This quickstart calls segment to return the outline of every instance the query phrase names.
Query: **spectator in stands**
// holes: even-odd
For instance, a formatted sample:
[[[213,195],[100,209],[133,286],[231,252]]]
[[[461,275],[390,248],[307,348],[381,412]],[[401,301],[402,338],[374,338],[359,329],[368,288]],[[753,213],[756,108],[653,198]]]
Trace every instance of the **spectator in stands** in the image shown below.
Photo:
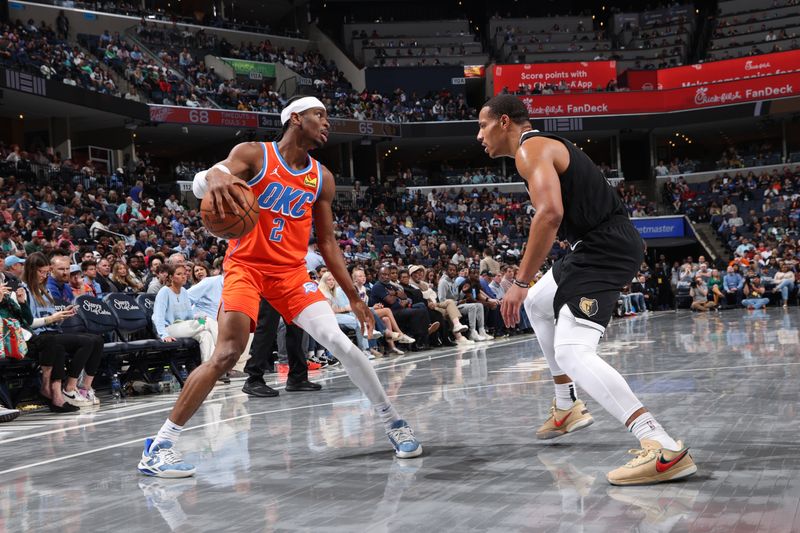
[[[209,267],[204,263],[196,263],[192,268],[192,285],[197,284],[205,278],[209,276]]]
[[[10,255],[5,258],[4,262],[5,268],[4,272],[7,279],[10,278],[14,280],[21,280],[24,269],[25,259],[14,255]]]
[[[57,324],[76,314],[75,306],[69,306],[61,311],[56,310],[55,301],[47,289],[46,284],[50,270],[50,263],[42,253],[34,253],[26,260],[23,278],[26,285],[26,293],[23,299],[29,307],[32,315],[31,329],[34,335],[28,343],[29,353],[33,353],[42,368],[42,385],[41,392],[48,400],[51,411],[59,413],[74,412],[79,408],[99,404],[92,386],[94,377],[99,367],[103,349],[103,338],[97,335],[77,333],[63,333]],[[78,379],[82,371],[85,375],[83,381],[83,390],[79,391],[77,387]],[[65,364],[69,360],[69,370],[65,372]],[[62,392],[62,380],[65,386]]]
[[[320,277],[319,290],[326,298],[335,313],[337,321],[340,327],[349,329],[355,333],[357,345],[368,359],[373,359],[377,357],[384,355],[374,348],[370,348],[368,340],[365,335],[365,331],[362,329],[356,316],[352,311],[350,307],[349,301],[344,293],[339,287],[331,272],[327,272]]]
[[[761,283],[761,279],[757,274],[749,277],[745,280],[743,292],[745,297],[742,301],[742,305],[746,307],[749,310],[760,309],[766,307],[769,303],[769,298],[764,296],[766,289]]]
[[[690,296],[692,299],[691,308],[693,311],[704,312],[714,309],[715,305],[713,301],[708,301],[708,288],[703,277],[698,275],[695,278],[691,284],[690,289]]]
[[[434,347],[447,346],[454,346],[455,344],[448,339],[447,331],[451,328],[443,328],[446,324],[443,314],[439,312],[435,305],[424,297],[420,289],[410,284],[411,278],[407,269],[403,269],[398,271],[398,282],[399,286],[410,301],[412,308],[424,309],[427,311],[430,324],[428,329],[430,345]]]
[[[142,285],[130,274],[128,267],[122,260],[117,260],[112,267],[113,271],[109,279],[114,285],[116,288],[116,292],[131,293],[141,292],[143,289]]]
[[[110,278],[111,270],[110,261],[106,258],[102,258],[97,263],[97,275],[95,280],[100,287],[102,294],[105,294],[115,292],[120,292],[115,283]]]
[[[73,263],[69,268],[69,286],[75,299],[82,295],[87,294],[91,296],[95,296],[93,289],[85,283],[81,270],[81,266]]]
[[[382,334],[388,349],[388,353],[395,355],[403,355],[404,352],[395,347],[395,342],[405,344],[413,344],[416,340],[402,332],[398,323],[397,323],[391,310],[381,304],[375,304],[371,309],[375,317],[376,327]],[[361,300],[369,305],[369,290],[366,284],[366,275],[364,269],[360,267],[355,267],[351,274],[355,287]]]
[[[195,318],[188,291],[184,287],[187,277],[187,268],[183,265],[167,265],[167,284],[157,293],[153,308],[153,324],[161,340],[168,342],[173,342],[180,338],[194,338],[199,342],[202,362],[208,361],[211,357],[217,340],[217,333],[216,320],[208,321],[205,316]]]
[[[73,302],[75,298],[70,283],[70,260],[64,255],[53,255],[50,260],[50,274],[47,279],[47,288],[52,297],[68,304]]]
[[[59,13],[56,19],[56,26],[58,38],[65,41],[69,38],[70,25],[70,21],[66,16],[63,10],[59,10]]]
[[[647,301],[650,295],[649,294],[646,285],[646,277],[642,274],[638,274],[632,281],[630,285],[630,295],[632,303],[635,308],[637,313],[648,313]]]
[[[425,281],[426,271],[424,267],[418,265],[414,265],[409,268],[411,279],[410,284],[422,292],[423,296],[436,308],[438,312],[450,320],[452,327],[447,329],[452,329],[455,342],[458,344],[474,344],[474,342],[463,336],[462,332],[469,329],[467,326],[461,323],[461,312],[459,311],[455,301],[451,299],[446,299],[440,302],[436,291],[433,289],[433,285]]]
[[[788,308],[788,302],[789,296],[795,289],[795,274],[790,269],[790,265],[785,261],[781,266],[780,271],[775,274],[773,278],[775,285],[772,293],[781,293],[782,303],[784,308]]]
[[[97,264],[93,259],[89,259],[82,261],[80,267],[83,277],[83,281],[88,287],[92,296],[99,297],[103,294],[102,289],[97,280]]]
[[[431,325],[426,309],[412,308],[411,303],[402,290],[395,287],[390,280],[390,271],[388,267],[384,266],[378,270],[378,280],[373,286],[370,292],[370,305],[380,304],[392,310],[393,315],[403,331],[410,333],[416,342],[411,347],[412,351],[419,351],[427,341],[428,335],[428,329]]]
[[[450,263],[447,266],[446,271],[442,273],[437,290],[438,300],[442,302],[449,299],[455,302],[462,316],[467,318],[469,326],[469,339],[476,342],[488,340],[477,332],[480,330],[485,330],[483,307],[480,303],[467,301],[467,299],[461,295],[456,281],[457,271],[456,264]]]
[[[712,295],[713,301],[716,307],[720,307],[720,302],[726,302],[726,297],[724,291],[722,278],[720,276],[719,270],[715,269],[711,269],[711,275],[708,279],[707,285],[708,287],[708,292]]]
[[[165,286],[167,281],[168,275],[168,270],[167,265],[163,264],[159,264],[156,268],[156,275],[152,279],[149,284],[146,292],[149,294],[157,294],[161,288]]]
[[[495,251],[492,247],[486,247],[483,251],[483,257],[480,262],[479,267],[479,272],[488,271],[492,273],[496,273],[500,272],[500,265],[498,261],[494,259]]]
[[[323,265],[324,267],[324,261],[318,250],[317,242],[315,238],[310,238],[308,245],[308,251],[305,259],[307,271],[316,270],[318,266]]]

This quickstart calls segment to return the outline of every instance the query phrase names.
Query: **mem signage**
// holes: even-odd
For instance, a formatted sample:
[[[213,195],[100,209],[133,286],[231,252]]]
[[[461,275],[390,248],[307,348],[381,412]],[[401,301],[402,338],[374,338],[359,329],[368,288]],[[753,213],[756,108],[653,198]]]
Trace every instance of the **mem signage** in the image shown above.
[[[568,62],[525,64],[497,65],[493,66],[494,78],[494,95],[498,94],[506,89],[510,92],[517,92],[521,85],[533,87],[536,83],[556,85],[563,81],[571,90],[589,90],[606,86],[609,81],[617,79],[616,61],[591,61],[589,62]]]
[[[276,68],[275,64],[262,62],[228,58],[220,58],[226,63],[232,67],[236,75],[246,76],[252,79],[259,79],[268,78],[272,79],[276,78]]]
[[[685,236],[684,220],[683,216],[666,216],[662,217],[631,218],[631,221],[639,232],[642,238],[648,239],[661,238],[676,238]]]
[[[5,85],[7,88],[31,94],[43,96],[47,95],[46,81],[44,78],[26,73],[19,72],[11,70],[5,70]]]

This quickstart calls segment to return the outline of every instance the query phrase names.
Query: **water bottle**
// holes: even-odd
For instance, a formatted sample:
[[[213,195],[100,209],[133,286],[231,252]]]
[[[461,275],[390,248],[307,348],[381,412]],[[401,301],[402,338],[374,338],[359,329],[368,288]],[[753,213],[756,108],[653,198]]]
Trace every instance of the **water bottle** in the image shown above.
[[[180,380],[185,384],[189,374],[185,364],[182,364],[180,370],[179,369]]]
[[[170,387],[172,392],[179,392],[181,389],[180,381],[178,379],[174,374],[170,374]]]
[[[171,388],[172,379],[171,381],[172,374],[171,370],[169,366],[164,366],[163,368],[161,380],[161,392],[166,393],[171,392],[172,386]]]
[[[120,401],[122,394],[121,383],[118,374],[115,373],[111,379],[111,386],[112,398],[116,401]]]

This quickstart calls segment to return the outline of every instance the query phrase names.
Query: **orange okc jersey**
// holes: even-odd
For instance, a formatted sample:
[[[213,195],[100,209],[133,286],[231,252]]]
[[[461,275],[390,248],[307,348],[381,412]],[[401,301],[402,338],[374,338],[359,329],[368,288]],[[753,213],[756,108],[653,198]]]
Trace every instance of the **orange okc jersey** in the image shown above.
[[[312,223],[312,208],[321,191],[322,181],[322,168],[319,162],[309,156],[308,167],[298,171],[291,169],[281,156],[277,143],[261,143],[263,154],[263,165],[261,171],[248,183],[257,199],[260,207],[258,223],[252,231],[240,239],[231,240],[226,261],[255,267],[262,271],[277,272],[293,270],[304,266]]]

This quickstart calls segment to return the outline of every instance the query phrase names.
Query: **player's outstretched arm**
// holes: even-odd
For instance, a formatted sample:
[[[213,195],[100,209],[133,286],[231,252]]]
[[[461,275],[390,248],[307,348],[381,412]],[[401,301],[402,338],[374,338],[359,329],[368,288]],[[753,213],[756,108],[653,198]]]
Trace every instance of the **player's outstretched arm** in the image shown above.
[[[374,319],[371,312],[364,302],[360,299],[347,270],[343,254],[335,238],[333,227],[333,216],[332,203],[335,196],[335,183],[333,175],[327,168],[322,166],[322,183],[320,195],[315,202],[313,210],[313,218],[316,231],[317,245],[327,267],[349,299],[351,308],[362,326],[366,326],[370,336],[374,327]]]
[[[232,185],[237,181],[247,181],[257,174],[263,165],[263,149],[259,143],[248,142],[236,145],[231,151],[226,159],[216,164],[212,168],[196,173],[193,184],[193,192],[199,199],[208,195],[212,210],[218,213],[223,217],[227,207],[232,213],[239,214],[238,206],[246,204],[242,189]]]
[[[523,286],[528,285],[544,262],[551,249],[563,216],[560,182],[556,166],[556,159],[564,156],[566,149],[560,142],[541,138],[535,138],[525,142],[517,152],[516,163],[518,173],[528,182],[529,196],[536,211],[531,226],[525,252],[520,264],[515,283],[504,297],[501,307],[501,313],[506,324],[511,328],[519,322],[519,310],[527,294],[527,290]]]

